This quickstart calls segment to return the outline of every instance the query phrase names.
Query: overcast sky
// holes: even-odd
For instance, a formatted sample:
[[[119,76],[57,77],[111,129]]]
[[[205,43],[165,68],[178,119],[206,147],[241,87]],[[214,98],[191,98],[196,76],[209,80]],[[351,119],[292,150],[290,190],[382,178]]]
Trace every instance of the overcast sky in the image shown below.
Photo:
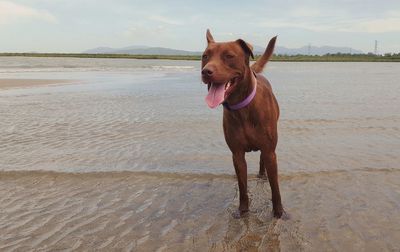
[[[216,40],[233,40],[240,37],[255,45],[265,46],[269,38],[278,34],[278,45],[293,48],[310,44],[315,45],[348,46],[368,52],[373,51],[374,41],[378,40],[379,52],[400,52],[400,0],[343,0],[315,1],[305,0],[301,1],[289,0],[259,1],[207,0],[197,1],[153,0],[4,0],[0,0],[0,52],[22,52],[26,51],[49,52],[80,52],[97,46],[121,47],[137,45],[159,46],[187,50],[204,50],[206,28],[210,28]]]

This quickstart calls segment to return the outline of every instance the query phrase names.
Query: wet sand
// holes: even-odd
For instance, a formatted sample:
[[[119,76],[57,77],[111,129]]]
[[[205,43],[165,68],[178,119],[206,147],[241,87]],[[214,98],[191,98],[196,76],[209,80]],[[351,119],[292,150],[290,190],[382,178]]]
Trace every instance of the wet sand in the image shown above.
[[[71,80],[53,79],[0,79],[0,90],[4,89],[21,88],[27,88],[39,86],[44,86],[55,85],[71,83],[72,82]]]
[[[242,251],[304,251],[398,251],[400,244],[400,205],[400,172],[396,170],[361,169],[356,171],[346,171],[303,173],[281,176],[281,187],[284,206],[290,216],[290,220],[277,220],[272,217],[269,185],[267,181],[258,179],[252,176],[248,179],[251,203],[249,217],[235,220],[232,215],[238,204],[238,193],[235,178],[229,175],[208,175],[129,172],[69,173],[32,171],[18,172],[0,172],[0,251],[46,251],[65,250],[92,251]]]

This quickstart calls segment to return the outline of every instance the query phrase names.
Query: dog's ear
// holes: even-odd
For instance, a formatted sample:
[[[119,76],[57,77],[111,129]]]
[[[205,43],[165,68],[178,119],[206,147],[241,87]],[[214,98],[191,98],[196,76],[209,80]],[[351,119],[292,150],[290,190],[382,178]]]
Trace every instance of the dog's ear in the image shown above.
[[[209,29],[207,29],[206,36],[208,45],[210,43],[214,43],[215,42],[213,36],[211,34]]]
[[[252,59],[254,59],[254,56],[252,50],[253,52],[253,46],[250,44],[241,39],[236,40],[237,44],[238,42],[239,44],[245,52],[246,53],[250,56],[251,56]]]

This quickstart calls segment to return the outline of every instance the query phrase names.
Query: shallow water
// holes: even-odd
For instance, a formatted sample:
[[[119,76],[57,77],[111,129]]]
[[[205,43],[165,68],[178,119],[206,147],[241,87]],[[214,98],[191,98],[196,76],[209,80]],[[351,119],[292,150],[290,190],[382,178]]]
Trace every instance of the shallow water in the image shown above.
[[[117,59],[12,58],[2,57],[0,61],[0,79],[60,79],[73,80],[73,84],[19,89],[0,90],[0,250],[24,250],[37,247],[46,250],[69,248],[92,249],[199,250],[281,249],[285,251],[300,250],[370,250],[397,251],[400,246],[399,212],[400,208],[400,63],[290,63],[270,62],[265,73],[272,85],[281,109],[279,128],[278,158],[283,204],[291,219],[284,222],[272,219],[269,184],[254,178],[258,168],[258,153],[247,154],[250,183],[251,212],[248,218],[236,220],[229,215],[238,205],[237,193],[230,153],[224,141],[222,129],[222,109],[210,110],[205,103],[206,87],[200,82],[198,61],[129,60]],[[35,172],[39,170],[55,172]]]
[[[0,76],[10,78],[57,78],[78,80],[80,84],[52,87],[0,91],[0,167],[4,170],[44,170],[76,172],[125,170],[132,171],[148,171],[232,174],[231,158],[223,137],[221,122],[223,109],[209,110],[204,101],[206,87],[200,82],[198,62],[174,61],[110,60],[66,59],[66,72],[61,71],[62,59],[28,59],[29,69],[24,65],[13,68]],[[398,112],[400,105],[400,65],[395,63],[285,63],[271,62],[266,73],[272,84],[282,110],[279,128],[278,156],[281,174],[300,171],[308,172],[366,168],[380,169],[389,168],[398,168],[400,143],[400,116]],[[249,155],[249,173],[257,172],[258,155],[254,153]],[[70,72],[70,66],[75,64],[79,71]],[[47,72],[50,64],[56,72]]]

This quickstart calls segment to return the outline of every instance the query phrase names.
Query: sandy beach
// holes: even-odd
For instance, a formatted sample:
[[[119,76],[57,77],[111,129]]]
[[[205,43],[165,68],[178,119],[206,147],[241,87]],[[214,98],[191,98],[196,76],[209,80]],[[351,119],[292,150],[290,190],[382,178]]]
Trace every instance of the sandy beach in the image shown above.
[[[300,173],[292,176],[281,176],[282,194],[286,210],[290,215],[290,220],[277,220],[272,217],[269,186],[267,181],[250,176],[249,183],[251,203],[249,217],[235,220],[232,215],[238,205],[238,195],[235,177],[226,175],[179,175],[160,173],[113,172],[78,174],[32,171],[28,172],[0,172],[0,251],[53,251],[57,250],[136,251],[255,251],[349,251],[398,251],[400,235],[400,220],[398,200],[400,193],[400,172],[392,170],[371,170],[324,172],[305,175]]]
[[[71,80],[53,79],[1,79],[0,77],[0,90],[18,88],[26,88],[40,86],[47,86],[54,85],[67,84],[72,82]]]

